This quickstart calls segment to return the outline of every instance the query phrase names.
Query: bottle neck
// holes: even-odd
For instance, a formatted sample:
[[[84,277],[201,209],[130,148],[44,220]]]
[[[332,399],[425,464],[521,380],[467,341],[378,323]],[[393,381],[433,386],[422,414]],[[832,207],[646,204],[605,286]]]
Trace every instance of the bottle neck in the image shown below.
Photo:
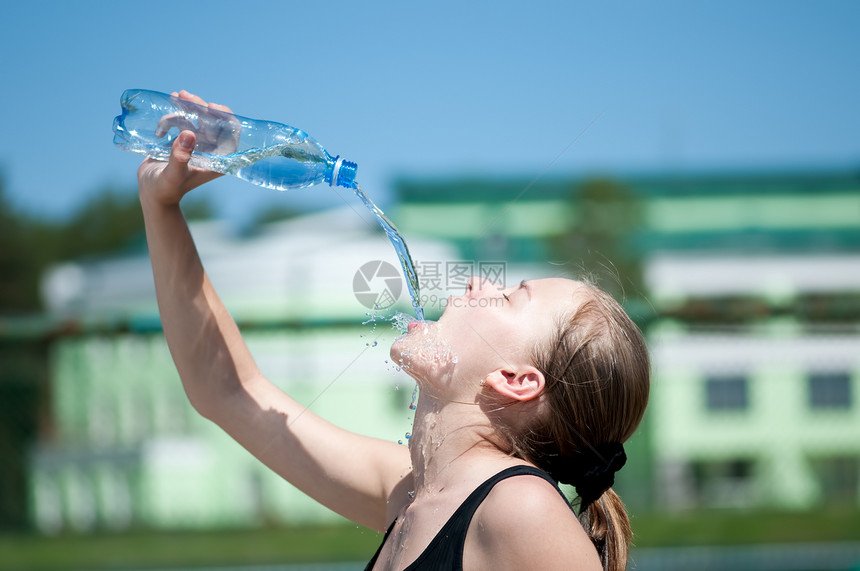
[[[337,157],[332,168],[330,181],[328,181],[331,186],[342,186],[348,188],[355,188],[355,179],[357,168],[357,164],[353,162]]]

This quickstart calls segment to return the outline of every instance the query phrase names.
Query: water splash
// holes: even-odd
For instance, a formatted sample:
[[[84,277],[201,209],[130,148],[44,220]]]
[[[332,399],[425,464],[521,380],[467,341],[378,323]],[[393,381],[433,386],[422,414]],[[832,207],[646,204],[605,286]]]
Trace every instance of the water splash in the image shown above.
[[[398,312],[397,311],[390,319],[393,328],[398,331],[401,335],[405,335],[408,331],[408,324],[416,320],[416,319],[411,316]]]

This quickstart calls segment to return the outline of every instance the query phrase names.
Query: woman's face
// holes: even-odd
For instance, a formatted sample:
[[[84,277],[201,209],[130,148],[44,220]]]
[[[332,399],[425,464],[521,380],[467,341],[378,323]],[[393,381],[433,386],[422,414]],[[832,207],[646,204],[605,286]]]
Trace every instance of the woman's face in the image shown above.
[[[531,365],[530,358],[534,345],[544,340],[556,327],[559,314],[575,305],[581,284],[572,280],[557,278],[524,281],[516,286],[505,287],[473,276],[463,295],[448,298],[444,313],[438,321],[412,324],[407,335],[394,343],[391,350],[391,357],[422,384],[446,389],[450,398],[463,399],[474,397],[482,379],[492,372],[501,369],[515,372],[522,367]]]

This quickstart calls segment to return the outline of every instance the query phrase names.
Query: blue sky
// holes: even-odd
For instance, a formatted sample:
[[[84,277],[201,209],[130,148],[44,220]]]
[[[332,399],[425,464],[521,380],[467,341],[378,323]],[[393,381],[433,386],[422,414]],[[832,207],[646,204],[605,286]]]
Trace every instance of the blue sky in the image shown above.
[[[385,203],[394,177],[472,174],[531,178],[569,173],[780,168],[860,168],[860,34],[860,3],[843,2],[435,2],[427,4],[366,2],[178,2],[162,3],[33,1],[4,6],[0,103],[4,112],[0,157],[0,175],[16,209],[49,217],[64,217],[105,187],[133,190],[138,157],[113,148],[111,126],[122,90],[137,87],[166,91],[184,88],[231,107],[239,114],[283,122],[306,130],[332,152],[359,163],[358,180],[370,195]],[[259,209],[276,204],[316,206],[340,203],[327,186],[278,194],[226,176],[206,189],[223,217],[242,221]]]

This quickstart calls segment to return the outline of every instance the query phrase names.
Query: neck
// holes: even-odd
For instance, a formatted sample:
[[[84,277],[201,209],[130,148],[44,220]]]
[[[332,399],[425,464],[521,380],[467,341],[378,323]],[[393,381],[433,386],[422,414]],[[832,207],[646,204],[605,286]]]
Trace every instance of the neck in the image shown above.
[[[500,457],[507,456],[491,440],[493,430],[488,418],[477,404],[443,401],[422,391],[417,405],[409,446],[417,495],[430,491],[440,491],[456,478],[461,478],[464,472],[475,466],[475,457]]]

